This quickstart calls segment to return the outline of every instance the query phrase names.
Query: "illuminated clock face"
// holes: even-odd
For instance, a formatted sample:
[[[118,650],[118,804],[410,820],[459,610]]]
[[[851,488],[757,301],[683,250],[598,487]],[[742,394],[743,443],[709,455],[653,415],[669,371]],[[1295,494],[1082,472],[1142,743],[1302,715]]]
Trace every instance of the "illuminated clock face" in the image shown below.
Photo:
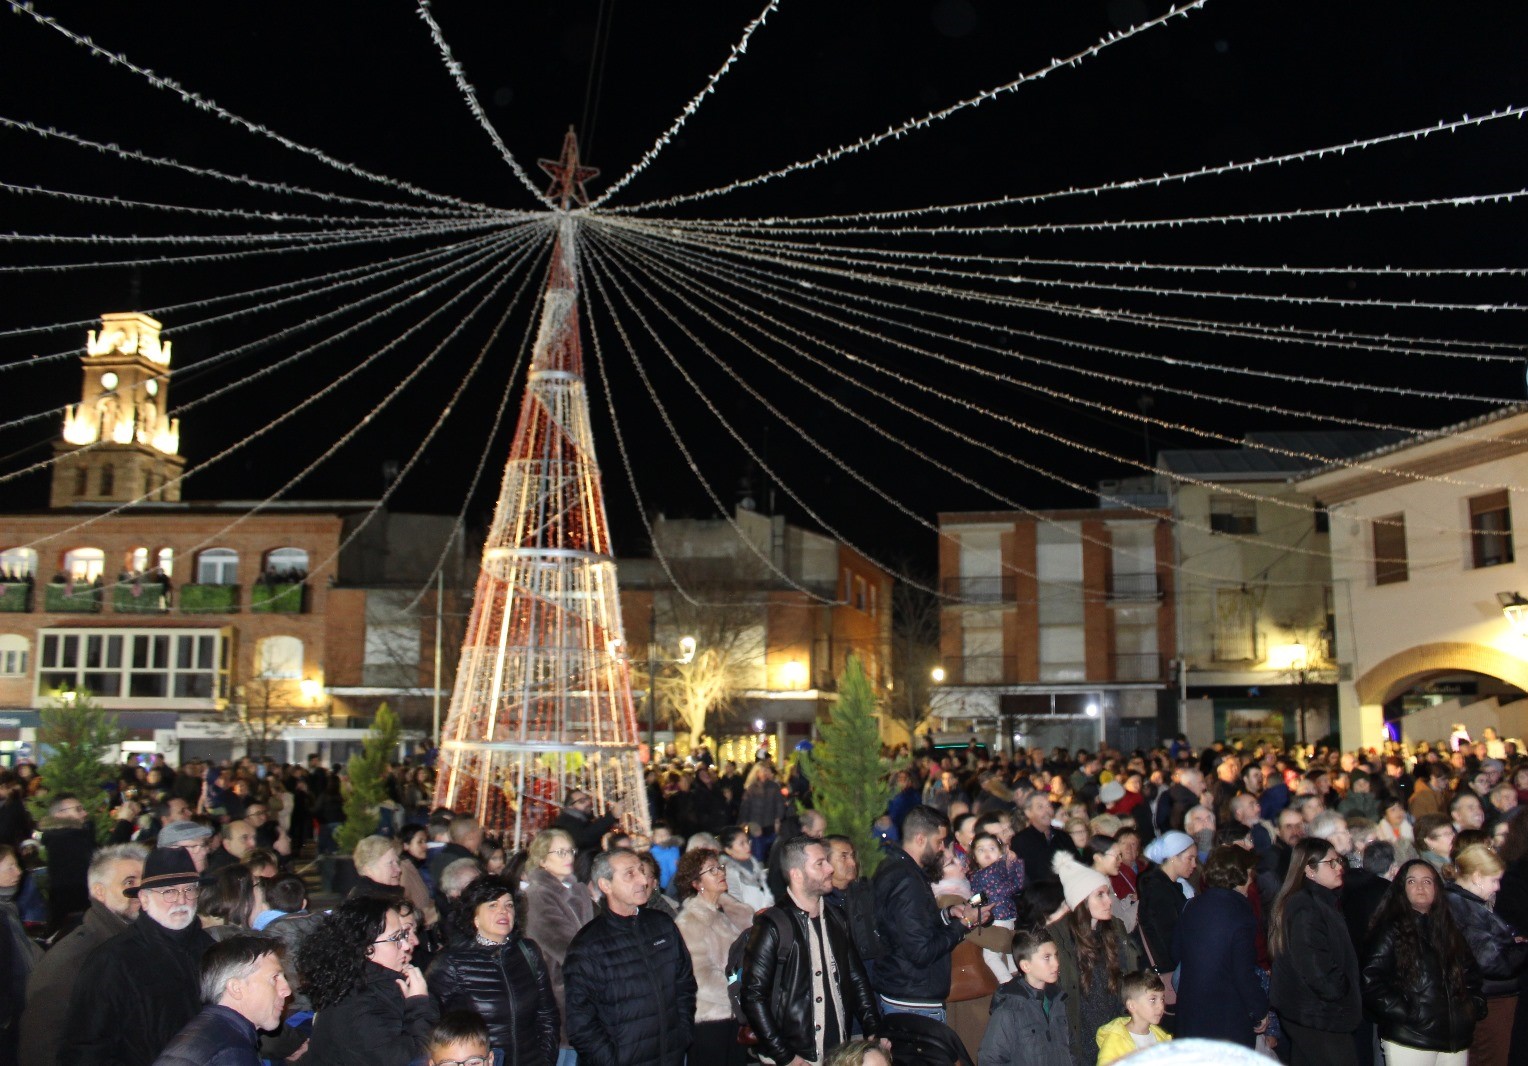
[[[102,374],[100,381],[102,388],[106,390],[110,390],[116,388],[119,380],[118,375],[109,371]]]
[[[159,390],[159,386],[157,381],[151,379],[145,383],[145,388],[148,395],[155,396]]]

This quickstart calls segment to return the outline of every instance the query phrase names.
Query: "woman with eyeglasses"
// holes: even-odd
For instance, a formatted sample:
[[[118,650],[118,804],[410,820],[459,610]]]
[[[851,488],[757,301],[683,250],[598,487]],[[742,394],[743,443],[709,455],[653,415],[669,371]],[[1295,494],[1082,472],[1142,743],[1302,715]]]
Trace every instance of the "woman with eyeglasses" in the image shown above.
[[[1477,1024],[1469,1050],[1470,1066],[1506,1066],[1514,1039],[1514,1023],[1521,987],[1528,964],[1528,941],[1492,907],[1506,866],[1493,849],[1484,844],[1471,844],[1456,851],[1449,869],[1455,879],[1444,889],[1449,909],[1482,973],[1486,1011]]]
[[[677,924],[690,954],[697,987],[694,1037],[689,1052],[690,1060],[720,1066],[743,1066],[747,1061],[746,1050],[736,1041],[738,1027],[732,1016],[725,970],[729,949],[738,936],[751,927],[754,911],[727,893],[727,871],[717,850],[701,848],[688,851],[680,859],[673,882],[682,902]]]
[[[427,978],[431,994],[442,1013],[460,1010],[474,1010],[487,1023],[492,1049],[502,1056],[503,1066],[554,1066],[559,1052],[560,1022],[545,963],[536,944],[515,932],[515,902],[509,888],[495,876],[485,875],[468,884],[459,898],[453,927],[460,931],[460,939],[432,963]]]
[[[1307,837],[1294,846],[1287,875],[1269,916],[1268,942],[1273,964],[1270,999],[1291,1045],[1291,1066],[1357,1066],[1357,1047],[1353,1035],[1363,1020],[1359,963],[1338,899],[1346,863],[1328,840]]]
[[[373,897],[357,897],[341,904],[310,934],[299,949],[298,970],[316,1014],[305,1060],[320,1066],[407,1066],[424,1055],[437,1012],[423,976],[411,960],[416,938],[413,923],[394,901]]]
[[[1362,977],[1364,1006],[1376,1021],[1387,1065],[1416,1063],[1428,1066],[1464,1066],[1478,1019],[1486,1013],[1479,970],[1444,898],[1440,877],[1427,861],[1414,858],[1400,867],[1375,916],[1364,950]]]
[[[524,893],[524,933],[541,948],[558,1012],[559,1022],[564,1023],[564,991],[563,968],[568,948],[574,936],[593,917],[593,902],[587,887],[573,876],[576,846],[571,834],[559,829],[547,829],[534,837],[528,850]],[[559,1059],[563,1066],[572,1063],[574,1052],[565,1046]],[[560,1031],[565,1032],[565,1024],[560,1024]]]

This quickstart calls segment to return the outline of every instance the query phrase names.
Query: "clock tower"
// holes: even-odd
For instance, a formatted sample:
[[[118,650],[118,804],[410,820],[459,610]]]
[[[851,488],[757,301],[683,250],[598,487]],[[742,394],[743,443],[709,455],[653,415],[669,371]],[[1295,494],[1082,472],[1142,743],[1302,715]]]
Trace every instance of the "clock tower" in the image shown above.
[[[55,459],[49,505],[56,508],[85,503],[125,503],[141,499],[171,502],[180,500],[180,477],[185,461],[178,453],[179,421],[168,416],[171,343],[160,339],[161,323],[143,313],[129,312],[102,314],[101,330],[88,333],[81,403],[66,409],[61,441],[54,443]]]

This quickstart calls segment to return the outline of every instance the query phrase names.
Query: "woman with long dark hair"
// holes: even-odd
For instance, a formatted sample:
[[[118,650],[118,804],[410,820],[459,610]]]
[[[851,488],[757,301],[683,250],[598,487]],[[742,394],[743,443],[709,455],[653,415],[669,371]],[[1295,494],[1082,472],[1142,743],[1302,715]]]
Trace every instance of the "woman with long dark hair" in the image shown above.
[[[1097,1029],[1125,1013],[1119,985],[1122,974],[1140,969],[1139,953],[1111,909],[1115,898],[1106,876],[1082,864],[1063,851],[1055,856],[1053,867],[1061,882],[1068,913],[1047,928],[1055,942],[1060,962],[1060,979],[1071,1032],[1071,1053],[1076,1066],[1092,1066],[1098,1059]]]
[[[1365,946],[1362,970],[1363,1001],[1369,1015],[1376,1020],[1386,1063],[1425,1066],[1465,1066],[1477,1019],[1485,1015],[1480,973],[1444,899],[1441,879],[1426,860],[1414,859],[1400,867],[1375,917]]]
[[[1528,945],[1517,930],[1491,908],[1506,866],[1494,851],[1485,844],[1472,844],[1456,852],[1449,868],[1455,879],[1444,889],[1451,913],[1479,967],[1487,1010],[1476,1026],[1469,1052],[1470,1066],[1507,1066],[1513,1035],[1513,1028],[1524,972],[1528,962]]]
[[[1273,964],[1270,996],[1291,1045],[1291,1066],[1357,1066],[1357,1050],[1353,1035],[1363,1020],[1359,964],[1336,894],[1342,886],[1345,862],[1328,840],[1307,837],[1294,846],[1287,876],[1270,912],[1268,938]]]
[[[205,931],[217,942],[237,935],[253,935],[253,918],[266,909],[261,880],[254,877],[247,865],[237,864],[222,868],[210,882],[204,882],[199,890],[198,909]]]
[[[406,1066],[425,1055],[430,1031],[438,1016],[423,976],[411,960],[416,941],[413,922],[399,909],[407,905],[375,897],[351,898],[338,907],[305,939],[299,951],[298,970],[316,1015],[307,1054],[324,1066]]]
[[[460,938],[431,964],[428,975],[429,990],[442,1014],[465,1009],[479,1014],[488,1026],[492,1048],[502,1054],[505,1066],[550,1066],[557,1061],[560,1024],[546,965],[536,944],[515,932],[515,901],[509,887],[496,877],[485,875],[468,884],[458,899],[453,925]]]

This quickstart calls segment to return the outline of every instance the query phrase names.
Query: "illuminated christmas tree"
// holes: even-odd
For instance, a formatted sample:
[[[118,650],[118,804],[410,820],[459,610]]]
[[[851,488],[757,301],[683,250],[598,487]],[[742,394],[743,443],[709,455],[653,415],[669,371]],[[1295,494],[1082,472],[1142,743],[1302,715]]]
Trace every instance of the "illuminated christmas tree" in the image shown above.
[[[559,160],[540,162],[554,180],[548,194],[563,210],[520,413],[483,559],[441,748],[435,803],[475,815],[485,826],[505,832],[507,846],[520,846],[555,817],[571,788],[589,791],[600,807],[618,804],[628,830],[649,830],[618,592],[584,379],[579,324],[574,205],[588,203],[582,184],[598,172],[579,163],[577,137],[569,131]]]

